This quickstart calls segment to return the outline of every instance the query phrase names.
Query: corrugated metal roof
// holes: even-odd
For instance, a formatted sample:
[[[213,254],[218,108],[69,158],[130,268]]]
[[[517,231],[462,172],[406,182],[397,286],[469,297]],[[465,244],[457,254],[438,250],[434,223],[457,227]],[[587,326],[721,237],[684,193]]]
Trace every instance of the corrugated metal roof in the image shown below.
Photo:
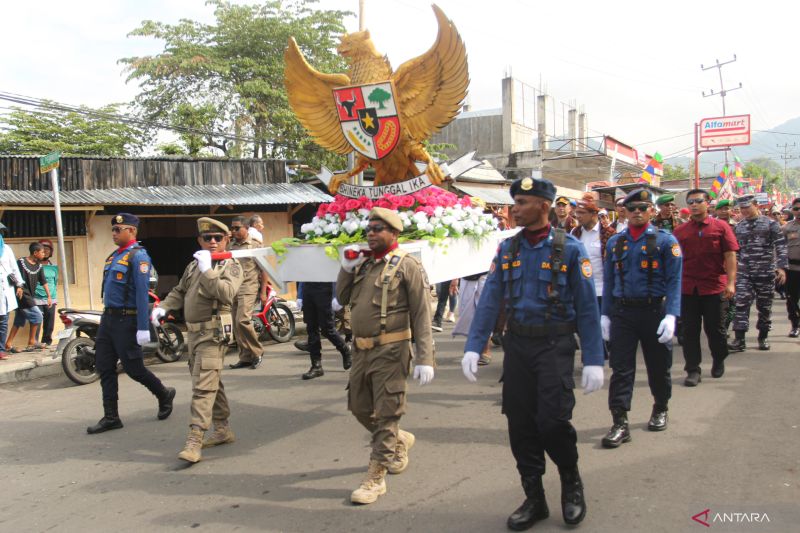
[[[467,185],[463,183],[455,182],[451,186],[471,196],[479,198],[488,204],[501,205],[513,205],[514,202],[509,193],[510,186],[491,186]]]
[[[105,189],[70,191],[60,192],[61,205],[130,205],[175,206],[234,205],[260,205],[316,203],[331,202],[333,197],[306,183],[292,183],[293,184],[229,185],[160,186],[156,187],[136,187],[117,189]],[[0,205],[51,205],[53,202],[52,191],[8,191],[0,191]]]

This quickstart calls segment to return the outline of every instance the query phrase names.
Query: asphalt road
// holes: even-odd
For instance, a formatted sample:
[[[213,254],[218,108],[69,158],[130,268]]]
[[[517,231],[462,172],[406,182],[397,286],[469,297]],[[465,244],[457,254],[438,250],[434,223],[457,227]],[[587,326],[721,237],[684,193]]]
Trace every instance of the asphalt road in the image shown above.
[[[166,383],[178,389],[174,414],[166,421],[156,421],[156,400],[142,387],[123,376],[120,380],[122,429],[90,437],[84,430],[101,416],[100,384],[76,387],[63,376],[0,387],[0,531],[136,531],[192,529],[200,531],[438,531],[505,531],[505,518],[523,499],[499,405],[502,354],[496,350],[492,365],[480,369],[478,384],[467,384],[459,370],[463,340],[452,340],[447,330],[436,335],[439,365],[434,383],[424,388],[410,384],[409,410],[401,425],[418,436],[407,472],[388,478],[388,493],[371,506],[353,507],[348,496],[358,485],[368,462],[367,434],[347,412],[345,398],[346,374],[330,344],[324,355],[325,377],[308,382],[299,380],[309,360],[290,345],[269,345],[265,364],[257,370],[225,370],[223,377],[232,407],[237,443],[204,451],[204,461],[186,469],[177,458],[187,433],[190,381],[185,362],[150,366]],[[723,379],[711,379],[707,363],[701,385],[694,389],[684,388],[681,349],[676,347],[669,430],[652,434],[645,429],[652,403],[641,358],[631,418],[633,441],[616,450],[603,450],[599,441],[610,425],[606,388],[587,397],[579,392],[573,419],[579,434],[580,467],[586,488],[588,512],[582,531],[705,531],[691,516],[709,509],[706,519],[714,531],[797,531],[800,523],[800,412],[798,408],[800,357],[797,340],[788,339],[783,302],[776,300],[777,319],[770,352],[751,351],[730,356]],[[560,511],[560,488],[556,469],[551,462],[544,482],[552,517],[534,526],[534,531],[565,531]]]

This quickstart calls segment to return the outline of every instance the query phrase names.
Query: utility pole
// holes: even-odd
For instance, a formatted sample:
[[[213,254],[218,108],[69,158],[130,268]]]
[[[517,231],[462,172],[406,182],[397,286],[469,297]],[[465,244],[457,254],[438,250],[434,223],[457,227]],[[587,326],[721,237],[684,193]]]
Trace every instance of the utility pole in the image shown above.
[[[783,145],[775,145],[779,148],[784,148],[784,153],[781,157],[784,161],[784,184],[788,184],[787,177],[787,166],[789,161],[796,158],[795,156],[791,156],[788,154],[789,148],[796,148],[796,143],[791,144],[786,143]]]
[[[359,31],[364,31],[365,29],[365,0],[359,0]]]
[[[710,89],[710,93],[708,95],[704,90],[702,93],[703,97],[716,96],[720,96],[722,100],[722,104],[723,116],[726,116],[725,96],[728,92],[743,88],[741,82],[739,82],[739,86],[732,89],[725,89],[722,74],[722,66],[735,62],[737,58],[735,53],[732,60],[720,63],[718,59],[715,59],[715,64],[707,67],[704,67],[701,63],[701,70],[706,71],[717,67],[718,70],[720,86],[720,92],[715,93],[714,89]],[[725,163],[727,166],[728,162],[727,151],[725,151]]]

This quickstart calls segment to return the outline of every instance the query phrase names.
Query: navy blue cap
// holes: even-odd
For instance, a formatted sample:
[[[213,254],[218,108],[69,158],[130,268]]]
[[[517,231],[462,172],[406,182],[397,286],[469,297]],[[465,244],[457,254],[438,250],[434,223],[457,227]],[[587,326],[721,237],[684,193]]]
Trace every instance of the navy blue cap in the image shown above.
[[[649,191],[643,188],[632,190],[624,199],[623,205],[626,205],[630,203],[641,202],[653,203],[653,194]]]
[[[745,196],[741,196],[736,199],[736,204],[741,207],[745,207],[750,205],[754,203],[755,199],[755,195],[743,195]]]
[[[111,225],[127,225],[139,228],[138,227],[139,223],[139,218],[132,214],[128,213],[119,213],[111,218]]]
[[[554,185],[549,181],[545,179],[540,179],[529,177],[516,179],[512,184],[510,190],[510,194],[513,199],[517,195],[524,195],[539,196],[552,202],[555,197],[556,189]]]

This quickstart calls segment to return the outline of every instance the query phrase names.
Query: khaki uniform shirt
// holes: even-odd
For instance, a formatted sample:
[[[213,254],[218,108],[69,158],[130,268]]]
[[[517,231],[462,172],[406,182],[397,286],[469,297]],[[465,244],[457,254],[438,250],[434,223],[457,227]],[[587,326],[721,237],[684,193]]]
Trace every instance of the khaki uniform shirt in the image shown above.
[[[780,228],[785,236],[788,248],[788,256],[789,262],[788,269],[794,271],[800,271],[800,223],[793,219]]]
[[[238,259],[243,271],[242,282],[240,293],[244,295],[253,295],[259,293],[261,275],[261,271],[254,259],[247,258]],[[233,240],[229,250],[242,250],[247,249],[260,248],[261,246],[248,234],[247,239],[240,243]]]
[[[178,284],[161,303],[160,307],[169,310],[175,310],[184,309],[185,322],[190,323],[200,323],[207,322],[212,319],[215,302],[219,311],[229,310],[232,303],[242,283],[242,268],[236,258],[212,263],[212,268],[202,274],[197,267],[197,261],[192,261],[187,267]]]
[[[421,264],[415,257],[407,255],[401,262],[393,278],[390,282],[387,301],[387,312],[386,333],[398,332],[411,328],[416,345],[415,364],[434,366],[433,340],[431,327],[430,290],[426,275]],[[387,262],[386,257],[376,261],[369,259],[357,268],[353,275],[341,269],[337,281],[337,299],[341,305],[351,304],[351,324],[354,337],[377,337],[380,333],[380,320],[382,291],[381,274]]]

